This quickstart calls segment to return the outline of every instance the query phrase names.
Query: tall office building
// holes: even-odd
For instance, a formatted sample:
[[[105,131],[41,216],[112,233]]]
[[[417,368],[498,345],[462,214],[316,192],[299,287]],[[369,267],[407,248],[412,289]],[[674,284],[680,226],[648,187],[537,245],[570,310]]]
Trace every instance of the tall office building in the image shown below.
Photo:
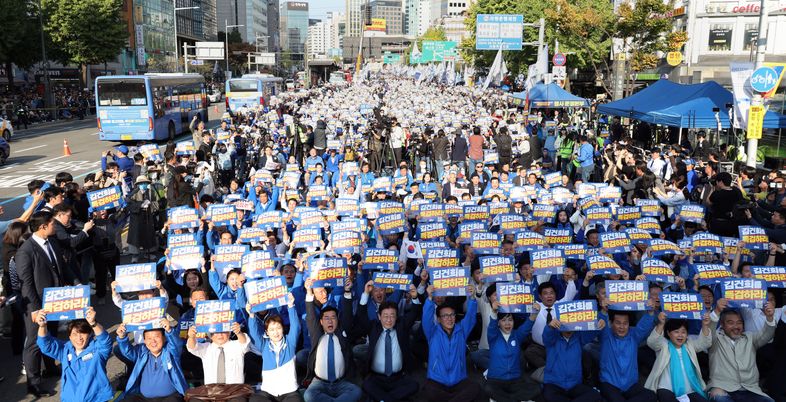
[[[244,25],[237,28],[241,36],[243,42],[254,44],[257,38],[268,36],[271,29],[268,19],[268,7],[266,1],[252,0],[216,0],[217,13],[217,31],[226,32],[225,26],[230,25]],[[178,2],[183,1],[194,1],[192,0],[177,0]],[[230,32],[235,28],[229,28]]]
[[[309,25],[309,12],[308,3],[304,2],[288,1],[282,3],[279,16],[279,26],[281,46],[282,50],[294,53],[303,53],[304,51]]]
[[[404,0],[405,17],[403,34],[408,37],[415,37],[422,36],[426,31],[430,25],[431,5],[431,0]]]
[[[280,24],[280,13],[279,0],[267,0],[268,33],[267,44],[267,50],[271,52],[276,52],[280,51],[280,32],[279,28]]]
[[[404,15],[402,12],[402,4],[401,0],[375,0],[361,6],[361,14],[365,15],[369,19],[385,19],[386,25],[386,35],[402,35],[404,26]]]
[[[176,0],[175,4],[177,8],[186,7],[198,7],[198,9],[177,11],[177,32],[179,45],[182,47],[183,42],[192,43],[198,41],[212,41],[216,40],[217,32],[217,27],[216,0]]]
[[[309,26],[308,31],[307,46],[310,57],[330,57],[341,54],[340,50],[344,32],[345,17],[343,13],[328,12],[325,20]]]
[[[354,37],[361,36],[365,22],[364,17],[361,11],[361,6],[365,4],[369,0],[346,0],[346,16],[345,14],[346,22],[345,24],[346,28],[346,36]]]

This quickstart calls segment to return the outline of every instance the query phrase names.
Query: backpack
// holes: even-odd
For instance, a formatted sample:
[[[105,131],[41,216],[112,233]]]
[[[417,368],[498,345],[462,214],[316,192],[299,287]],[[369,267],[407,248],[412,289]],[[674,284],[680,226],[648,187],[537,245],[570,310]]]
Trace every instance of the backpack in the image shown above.
[[[512,154],[512,144],[511,137],[505,135],[503,136],[499,136],[496,142],[499,154],[502,155],[508,156]]]

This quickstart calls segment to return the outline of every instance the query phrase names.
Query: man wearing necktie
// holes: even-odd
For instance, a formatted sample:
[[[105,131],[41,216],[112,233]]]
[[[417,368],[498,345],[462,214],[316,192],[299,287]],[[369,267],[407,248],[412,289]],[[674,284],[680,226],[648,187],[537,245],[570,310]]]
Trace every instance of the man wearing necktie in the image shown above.
[[[311,381],[304,395],[305,402],[323,402],[327,401],[346,402],[356,402],[362,397],[361,389],[350,381],[353,361],[350,340],[356,338],[356,333],[349,334],[345,331],[353,330],[352,319],[352,284],[350,280],[345,280],[341,316],[336,308],[330,305],[323,307],[318,316],[314,307],[314,295],[312,287],[313,279],[308,279],[305,284],[306,292],[306,321],[311,339],[312,349],[308,359],[306,381]]]
[[[36,343],[38,328],[35,318],[34,313],[42,308],[42,301],[44,288],[74,285],[74,273],[67,269],[60,250],[55,242],[49,241],[50,235],[54,240],[55,226],[53,214],[45,211],[39,211],[32,215],[29,224],[32,236],[20,246],[15,258],[17,272],[21,283],[21,305],[24,312],[26,333],[26,339],[23,354],[23,359],[27,375],[27,387],[29,393],[37,397],[52,396],[52,392],[41,388],[41,353]],[[50,333],[57,333],[57,322],[48,323]],[[53,360],[46,358],[45,363],[54,370]]]
[[[210,391],[214,392],[217,385],[221,387],[223,393],[232,397],[226,398],[226,402],[245,402],[253,392],[252,388],[244,384],[244,357],[250,346],[250,338],[242,331],[239,323],[235,322],[231,328],[237,340],[230,340],[230,332],[219,332],[210,334],[211,343],[197,343],[196,325],[189,328],[186,346],[188,352],[202,359],[205,386],[190,389],[186,390],[186,399],[195,402],[213,399],[204,397],[208,395],[206,385],[211,384]]]
[[[372,400],[390,402],[407,400],[418,392],[419,384],[410,376],[406,374],[415,368],[416,364],[410,345],[410,331],[414,323],[421,314],[422,309],[415,286],[411,284],[407,305],[408,309],[402,319],[398,320],[398,305],[390,301],[382,302],[377,311],[378,320],[370,321],[367,312],[369,295],[375,287],[373,281],[369,281],[365,286],[365,291],[360,301],[356,315],[360,329],[364,335],[368,335],[369,350],[368,369],[369,374],[363,383],[363,389]]]
[[[576,287],[574,281],[570,281],[566,289],[564,297],[557,301],[556,287],[550,282],[545,282],[538,285],[538,294],[540,297],[540,310],[532,328],[531,339],[531,343],[524,349],[524,356],[531,367],[537,368],[544,367],[546,363],[546,356],[545,349],[543,345],[543,332],[546,327],[556,316],[554,309],[554,305],[559,301],[566,301],[573,300],[577,293]]]

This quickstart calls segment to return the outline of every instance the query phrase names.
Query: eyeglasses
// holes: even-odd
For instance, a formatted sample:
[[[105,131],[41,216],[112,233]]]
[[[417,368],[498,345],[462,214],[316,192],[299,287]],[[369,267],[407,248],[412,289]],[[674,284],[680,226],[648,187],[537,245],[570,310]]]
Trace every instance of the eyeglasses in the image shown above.
[[[448,314],[442,314],[441,313],[440,318],[454,318],[456,317],[456,313],[450,313]]]

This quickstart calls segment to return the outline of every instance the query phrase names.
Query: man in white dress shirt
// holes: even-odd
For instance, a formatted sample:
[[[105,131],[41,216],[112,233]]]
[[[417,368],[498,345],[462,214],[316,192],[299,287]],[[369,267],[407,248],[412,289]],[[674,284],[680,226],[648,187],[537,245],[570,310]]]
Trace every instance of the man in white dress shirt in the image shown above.
[[[525,349],[524,356],[531,367],[536,369],[545,366],[546,353],[543,344],[543,333],[545,328],[556,316],[553,306],[558,301],[556,298],[556,290],[554,286],[551,282],[545,281],[538,286],[538,292],[541,302],[540,301],[541,308],[533,326],[531,335],[532,341]],[[569,281],[564,296],[560,301],[566,301],[573,300],[577,293],[576,287],[574,281]]]
[[[231,334],[227,332],[214,333],[210,335],[211,342],[197,343],[197,337],[196,326],[190,327],[188,332],[187,351],[202,359],[204,374],[204,384],[222,384],[227,385],[244,383],[244,355],[249,351],[250,339],[241,330],[239,323],[232,323],[232,331],[236,336],[237,340],[229,340]],[[228,402],[246,402],[248,394],[244,397],[237,397],[226,400]],[[197,395],[202,394],[199,390],[203,386],[187,391],[190,396],[194,390]],[[203,401],[197,397],[192,397],[188,400],[198,402]],[[248,387],[249,394],[253,391]]]

